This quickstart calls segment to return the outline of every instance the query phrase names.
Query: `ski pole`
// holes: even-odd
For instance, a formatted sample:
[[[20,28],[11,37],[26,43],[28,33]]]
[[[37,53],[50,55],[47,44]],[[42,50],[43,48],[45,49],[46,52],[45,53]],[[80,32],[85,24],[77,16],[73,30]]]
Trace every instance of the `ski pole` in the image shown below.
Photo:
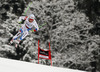
[[[24,13],[25,16],[26,14],[26,13],[31,5],[33,3],[31,2],[28,6]],[[21,27],[21,25],[18,26]],[[19,23],[20,23],[20,22],[19,21]]]
[[[40,28],[47,24],[48,23],[45,23],[40,26],[38,27]],[[34,30],[30,30],[33,32],[34,32]]]
[[[48,23],[45,23],[40,26],[38,27],[40,28],[47,24]]]
[[[26,15],[26,13],[28,10],[32,3],[33,2],[31,2],[25,11],[24,15]]]

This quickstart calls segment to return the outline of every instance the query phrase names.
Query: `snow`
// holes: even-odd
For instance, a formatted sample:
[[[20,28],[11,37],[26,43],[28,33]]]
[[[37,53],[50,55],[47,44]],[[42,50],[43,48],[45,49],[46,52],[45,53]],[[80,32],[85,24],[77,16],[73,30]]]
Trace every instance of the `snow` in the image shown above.
[[[13,60],[2,58],[0,58],[0,72],[86,72],[84,71],[75,70],[64,68],[55,67],[42,65],[38,64],[40,65],[37,64],[25,62]]]

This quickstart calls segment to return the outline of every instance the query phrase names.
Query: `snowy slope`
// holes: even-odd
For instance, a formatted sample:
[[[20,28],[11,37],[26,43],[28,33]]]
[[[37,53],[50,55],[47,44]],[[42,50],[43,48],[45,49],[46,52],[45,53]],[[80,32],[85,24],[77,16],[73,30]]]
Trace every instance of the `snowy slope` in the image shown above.
[[[2,58],[0,58],[0,72],[84,72],[86,71],[82,71],[69,69],[60,68],[47,66],[41,65],[30,63],[24,62],[13,60],[6,59]]]

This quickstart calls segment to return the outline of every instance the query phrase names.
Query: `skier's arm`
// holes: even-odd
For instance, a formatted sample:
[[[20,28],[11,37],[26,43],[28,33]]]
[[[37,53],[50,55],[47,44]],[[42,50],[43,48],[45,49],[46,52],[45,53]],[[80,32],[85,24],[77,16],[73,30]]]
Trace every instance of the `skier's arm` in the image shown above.
[[[27,16],[21,16],[20,18],[19,16],[18,22],[19,24],[24,23],[24,22],[27,18]]]
[[[35,25],[33,26],[37,29],[32,30],[35,32],[39,30],[38,24],[37,24],[35,20]]]

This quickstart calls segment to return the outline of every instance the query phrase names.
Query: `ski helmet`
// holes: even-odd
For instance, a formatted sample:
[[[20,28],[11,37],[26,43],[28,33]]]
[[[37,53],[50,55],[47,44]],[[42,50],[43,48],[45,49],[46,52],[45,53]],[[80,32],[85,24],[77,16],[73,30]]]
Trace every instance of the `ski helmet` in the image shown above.
[[[35,18],[36,17],[32,14],[30,15],[29,16],[29,21],[33,22]]]

